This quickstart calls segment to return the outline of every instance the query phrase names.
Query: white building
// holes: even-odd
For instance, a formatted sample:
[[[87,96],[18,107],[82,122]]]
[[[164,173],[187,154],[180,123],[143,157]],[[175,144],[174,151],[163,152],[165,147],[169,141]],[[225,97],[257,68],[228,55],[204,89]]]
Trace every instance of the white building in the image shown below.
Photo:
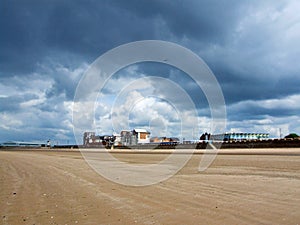
[[[229,141],[237,141],[254,140],[265,140],[269,138],[269,134],[267,133],[225,133],[221,134],[214,134],[210,136],[211,141],[212,140]]]
[[[8,141],[6,142],[0,143],[0,146],[3,147],[45,147],[46,145],[47,144],[38,143],[18,141]]]
[[[114,146],[121,146],[122,145],[122,141],[121,136],[120,134],[114,133],[113,135],[115,138],[114,142]]]
[[[137,143],[139,144],[143,144],[150,143],[150,132],[145,129],[134,129],[133,132],[133,134],[137,136]]]

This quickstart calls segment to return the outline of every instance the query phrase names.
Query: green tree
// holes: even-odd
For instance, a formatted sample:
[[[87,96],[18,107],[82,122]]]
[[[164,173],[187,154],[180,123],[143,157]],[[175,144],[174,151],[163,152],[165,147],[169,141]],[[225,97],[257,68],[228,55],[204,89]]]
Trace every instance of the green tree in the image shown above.
[[[291,133],[288,135],[284,137],[286,138],[290,138],[294,139],[299,137],[300,136],[295,133]]]

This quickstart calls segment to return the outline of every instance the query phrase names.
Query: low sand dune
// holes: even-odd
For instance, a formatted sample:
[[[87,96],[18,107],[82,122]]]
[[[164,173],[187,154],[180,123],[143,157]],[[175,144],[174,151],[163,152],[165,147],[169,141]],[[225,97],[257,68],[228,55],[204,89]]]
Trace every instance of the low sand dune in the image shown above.
[[[1,203],[0,208],[2,224],[300,224],[300,149],[283,149],[271,150],[241,150],[233,152],[229,151],[218,154],[212,165],[204,172],[198,172],[198,167],[202,154],[195,154],[184,168],[173,177],[165,181],[154,185],[143,187],[129,187],[110,182],[99,175],[84,161],[80,152],[55,151],[0,151],[0,197]],[[131,163],[141,162],[146,163],[159,161],[165,158],[167,154],[130,154],[114,153],[115,157],[123,161]]]

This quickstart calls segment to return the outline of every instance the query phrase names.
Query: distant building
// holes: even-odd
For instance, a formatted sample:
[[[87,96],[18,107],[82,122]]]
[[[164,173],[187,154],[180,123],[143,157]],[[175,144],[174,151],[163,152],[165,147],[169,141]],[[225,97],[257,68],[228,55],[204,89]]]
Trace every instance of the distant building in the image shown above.
[[[47,145],[45,144],[38,143],[28,142],[12,141],[6,141],[8,142],[4,142],[0,144],[1,147],[44,147]]]
[[[145,129],[135,129],[131,131],[129,130],[125,130],[121,131],[120,135],[121,137],[121,142],[123,146],[130,146],[140,144],[150,143],[150,132],[149,132]]]
[[[164,141],[164,137],[152,137],[151,139],[150,137],[150,142],[153,143],[160,143]]]
[[[151,139],[150,137],[150,142],[153,143],[162,143],[171,142],[175,142],[179,143],[180,142],[179,138],[173,137],[152,137]]]
[[[150,143],[150,132],[149,132],[145,129],[135,129],[131,131],[129,130],[124,130],[119,134],[114,133],[113,135],[109,135],[99,136],[94,133],[96,132],[85,132],[83,136],[83,145],[87,147],[97,147],[103,145],[101,146],[111,147],[112,145],[117,146],[131,146],[139,144],[143,144]]]
[[[200,136],[200,140],[202,141],[206,141],[210,139],[210,134],[206,132],[207,133],[205,133]],[[218,137],[221,138],[222,138],[220,134]]]
[[[83,139],[83,145],[86,147],[96,147],[103,146],[103,138],[99,137],[101,136],[97,136],[96,137],[95,132],[84,132]]]
[[[86,146],[90,143],[91,143],[92,138],[95,137],[95,132],[84,132],[83,139],[83,145]]]
[[[113,134],[114,138],[114,144],[113,142],[114,146],[121,146],[122,145],[122,141],[121,136],[120,134],[115,133]]]
[[[127,146],[136,145],[137,143],[137,139],[136,135],[133,135],[133,131],[126,130],[122,130],[124,131],[121,131],[120,136],[121,134],[121,142],[123,146]]]
[[[137,139],[137,143],[140,144],[150,143],[150,132],[149,132],[145,129],[134,129],[133,131],[133,135],[136,135]]]
[[[209,139],[211,140],[228,141],[237,141],[254,140],[265,140],[269,138],[269,134],[267,133],[224,133],[222,134],[211,134]]]

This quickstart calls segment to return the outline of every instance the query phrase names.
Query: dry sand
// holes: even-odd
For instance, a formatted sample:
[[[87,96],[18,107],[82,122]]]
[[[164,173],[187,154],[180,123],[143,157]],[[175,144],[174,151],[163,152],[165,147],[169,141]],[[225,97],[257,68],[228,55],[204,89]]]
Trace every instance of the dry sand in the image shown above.
[[[233,155],[231,150],[218,155],[212,165],[204,172],[197,171],[202,154],[195,154],[185,167],[181,171],[171,178],[158,184],[145,187],[129,187],[110,182],[99,175],[87,165],[79,152],[47,151],[0,151],[0,213],[2,224],[300,224],[300,149],[295,149],[265,150],[238,150]],[[166,157],[166,154],[130,154],[114,153],[117,158],[130,163],[158,161]]]

